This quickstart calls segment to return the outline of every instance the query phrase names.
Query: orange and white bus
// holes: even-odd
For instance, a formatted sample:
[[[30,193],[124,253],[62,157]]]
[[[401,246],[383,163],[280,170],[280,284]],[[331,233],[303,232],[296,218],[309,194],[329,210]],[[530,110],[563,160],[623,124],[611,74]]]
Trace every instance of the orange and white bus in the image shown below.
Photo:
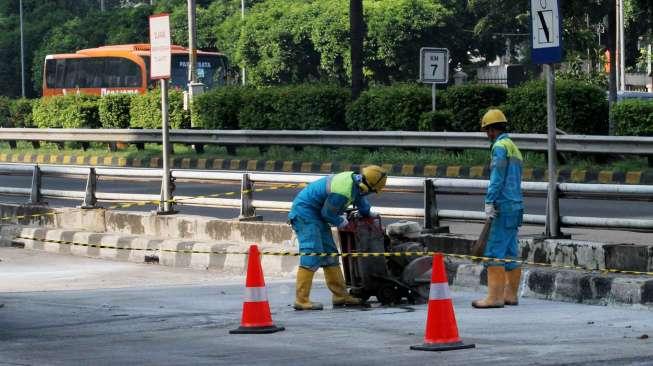
[[[151,87],[156,86],[149,77],[150,57],[150,44],[129,44],[108,46],[81,50],[73,54],[56,54],[46,56],[43,76],[43,96],[62,95],[80,93],[96,95],[103,95],[117,93],[139,94],[144,93]],[[197,51],[197,71],[198,81],[203,83],[208,90],[225,83],[228,64],[226,56],[220,53]],[[171,48],[172,55],[171,76],[170,82],[172,88],[187,89],[188,69],[188,49],[174,44]]]

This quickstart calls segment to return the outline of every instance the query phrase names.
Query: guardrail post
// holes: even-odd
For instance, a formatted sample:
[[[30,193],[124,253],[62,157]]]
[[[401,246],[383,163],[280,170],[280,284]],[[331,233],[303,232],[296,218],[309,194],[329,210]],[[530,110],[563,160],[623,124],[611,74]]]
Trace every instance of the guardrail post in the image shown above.
[[[33,174],[32,178],[30,198],[28,203],[34,205],[41,205],[46,203],[42,200],[41,193],[41,182],[42,182],[40,169],[38,165],[34,165],[33,170]]]
[[[96,173],[95,168],[91,167],[89,170],[86,187],[84,200],[80,208],[85,209],[92,209],[99,208],[95,205],[97,204],[97,199],[95,194],[97,185],[97,177]]]
[[[241,203],[240,214],[238,219],[242,221],[258,221],[262,220],[262,216],[257,216],[256,213],[255,208],[252,203],[253,199],[253,184],[249,177],[249,173],[245,173],[242,175],[241,186]]]
[[[437,192],[434,184],[433,179],[424,179],[424,210],[425,208],[424,216],[423,231],[430,233],[449,233],[449,227],[441,227],[438,215],[437,202]]]
[[[544,237],[547,238],[566,239],[571,238],[571,235],[565,234],[561,231],[560,226],[559,196],[560,195],[559,186],[556,182],[555,186],[555,190],[553,190],[553,197],[547,197],[546,216]]]

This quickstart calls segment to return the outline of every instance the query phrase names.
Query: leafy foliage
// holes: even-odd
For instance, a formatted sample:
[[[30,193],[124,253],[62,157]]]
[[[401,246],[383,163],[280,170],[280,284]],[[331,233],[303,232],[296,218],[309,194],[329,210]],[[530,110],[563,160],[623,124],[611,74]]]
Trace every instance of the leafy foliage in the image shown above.
[[[23,127],[33,127],[32,114],[33,100],[23,98],[12,101],[10,108],[9,126],[18,128]]]
[[[475,132],[479,130],[479,124],[482,116],[489,107],[502,105],[506,100],[508,89],[497,86],[478,84],[480,85],[470,84],[471,85],[449,87],[446,91],[442,93],[440,98],[443,106],[453,112],[453,124],[450,130],[470,132]]]
[[[653,136],[653,101],[635,100],[625,100],[616,104],[613,109],[612,113],[617,129],[617,134],[621,135],[644,136]]]
[[[419,131],[454,131],[454,115],[451,111],[447,110],[438,110],[424,113],[420,116],[419,123],[418,127]]]
[[[569,133],[586,134],[606,134],[608,127],[608,106],[605,93],[602,89],[587,83],[565,80],[556,81],[556,105],[557,127]],[[546,86],[543,81],[533,81],[509,90],[506,103],[502,107],[508,119],[511,130],[527,133],[546,133],[547,125]]]
[[[35,125],[40,128],[96,128],[100,126],[98,108],[98,97],[86,95],[69,95],[44,98],[36,101],[33,106],[33,110],[32,114]]]
[[[10,110],[12,102],[9,98],[0,96],[0,127],[13,127],[10,122],[10,116],[11,112]]]
[[[236,86],[229,86],[210,91],[195,97],[192,104],[192,120],[195,127],[206,129],[237,129],[239,125],[239,112],[243,105],[243,94],[247,89]]]
[[[130,113],[130,126],[137,128],[154,129],[161,128],[162,123],[161,106],[161,94],[159,88],[145,94],[134,96],[131,102]],[[183,110],[183,92],[176,90],[170,90],[168,99],[169,103],[169,124],[171,128],[177,129],[190,127],[190,116],[188,112]]]
[[[411,84],[399,84],[394,86],[388,86],[374,87],[363,93],[355,102],[351,104],[347,112],[347,127],[352,130],[395,130],[414,131],[418,129],[418,122],[421,115],[431,109],[431,93],[429,89],[421,85]]]
[[[250,89],[242,95],[244,105],[239,114],[239,128],[244,129],[307,129],[324,130],[329,129],[334,130],[343,129],[345,124],[345,110],[350,97],[348,90],[336,86],[307,84],[309,85],[288,86],[273,88]]]
[[[100,122],[103,128],[128,128],[130,125],[130,109],[132,96],[128,94],[111,94],[103,97],[99,99],[98,106]]]

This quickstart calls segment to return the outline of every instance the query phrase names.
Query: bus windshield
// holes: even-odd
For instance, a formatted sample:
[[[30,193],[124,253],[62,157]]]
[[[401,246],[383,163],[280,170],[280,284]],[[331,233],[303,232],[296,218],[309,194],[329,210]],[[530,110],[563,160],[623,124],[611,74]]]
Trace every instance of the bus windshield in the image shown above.
[[[224,85],[226,73],[226,63],[223,56],[203,55],[197,55],[197,77],[198,81],[204,84],[207,90],[218,86]],[[187,89],[188,77],[188,55],[172,55],[171,80],[172,87],[177,87],[183,89]]]

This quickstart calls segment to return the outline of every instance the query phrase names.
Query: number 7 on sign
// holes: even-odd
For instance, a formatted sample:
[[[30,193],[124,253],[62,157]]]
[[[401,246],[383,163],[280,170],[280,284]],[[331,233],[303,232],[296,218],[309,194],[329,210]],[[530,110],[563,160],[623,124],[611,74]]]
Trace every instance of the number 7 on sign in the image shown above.
[[[433,76],[437,75],[436,74],[437,68],[438,68],[438,64],[431,64],[432,68],[433,68],[432,75]]]

